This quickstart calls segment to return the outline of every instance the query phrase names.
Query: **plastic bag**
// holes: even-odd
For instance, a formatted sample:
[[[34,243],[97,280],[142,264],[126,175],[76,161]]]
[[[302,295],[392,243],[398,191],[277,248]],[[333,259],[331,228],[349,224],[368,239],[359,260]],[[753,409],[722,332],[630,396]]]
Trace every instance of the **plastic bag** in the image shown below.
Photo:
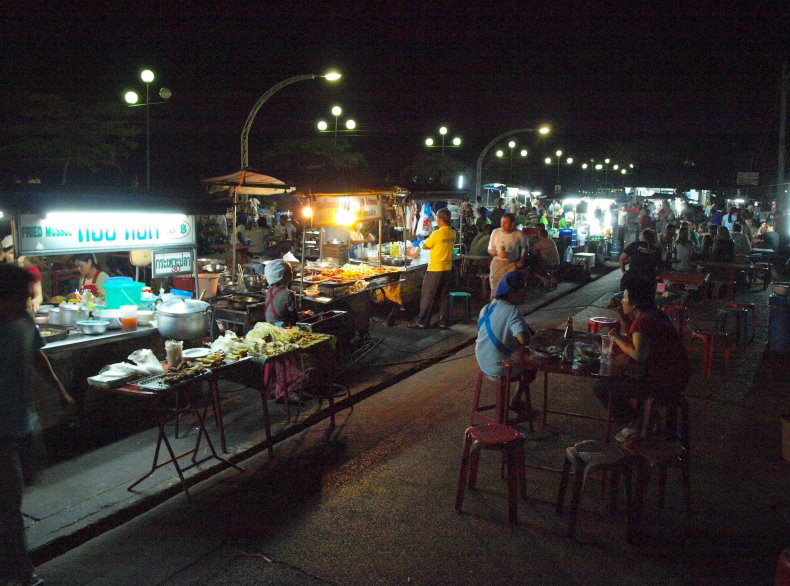
[[[162,374],[164,371],[163,367],[150,349],[141,349],[134,352],[128,356],[128,360],[133,362],[146,374],[151,375]]]
[[[226,331],[224,335],[216,339],[211,343],[210,348],[213,351],[222,351],[227,355],[233,348],[235,343],[238,342],[238,337],[233,331]]]

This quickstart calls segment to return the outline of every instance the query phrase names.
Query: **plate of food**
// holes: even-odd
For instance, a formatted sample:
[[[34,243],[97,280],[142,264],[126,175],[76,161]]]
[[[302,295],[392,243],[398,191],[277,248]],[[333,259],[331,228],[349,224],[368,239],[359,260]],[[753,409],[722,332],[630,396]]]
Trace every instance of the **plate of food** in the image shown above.
[[[594,362],[599,360],[601,354],[600,347],[596,345],[586,344],[577,344],[575,350],[581,362]]]
[[[562,349],[558,346],[552,345],[534,344],[529,346],[533,350],[533,354],[535,354],[540,358],[542,354],[547,357],[552,357],[561,355]]]
[[[208,356],[211,352],[210,348],[193,348],[189,349],[183,350],[182,355],[185,360],[192,360]]]

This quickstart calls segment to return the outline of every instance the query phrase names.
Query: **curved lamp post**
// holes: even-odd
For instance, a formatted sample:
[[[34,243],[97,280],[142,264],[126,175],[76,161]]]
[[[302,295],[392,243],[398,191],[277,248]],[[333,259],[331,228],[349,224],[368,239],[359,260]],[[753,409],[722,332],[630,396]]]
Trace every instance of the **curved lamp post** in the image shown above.
[[[274,85],[259,98],[251,110],[243,127],[241,135],[241,170],[247,169],[249,164],[248,149],[248,139],[251,126],[259,110],[267,100],[280,90],[297,82],[311,80],[318,78],[324,78],[330,81],[336,81],[341,78],[341,74],[333,71],[323,75],[311,74],[299,75],[288,78]]]
[[[547,126],[542,126],[539,128],[525,128],[512,130],[502,133],[489,142],[484,148],[477,159],[476,168],[475,193],[476,197],[480,195],[482,179],[482,165],[484,157],[493,146],[499,141],[507,137],[517,134],[531,132],[537,132],[542,135],[546,135],[550,132],[550,128]]]

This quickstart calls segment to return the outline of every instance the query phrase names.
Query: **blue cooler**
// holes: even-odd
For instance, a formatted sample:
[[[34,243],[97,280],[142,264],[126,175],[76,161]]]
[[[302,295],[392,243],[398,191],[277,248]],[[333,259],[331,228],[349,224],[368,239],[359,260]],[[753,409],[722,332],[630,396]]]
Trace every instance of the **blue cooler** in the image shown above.
[[[769,299],[769,349],[774,352],[783,353],[790,352],[790,303],[788,303],[788,296],[772,294]]]

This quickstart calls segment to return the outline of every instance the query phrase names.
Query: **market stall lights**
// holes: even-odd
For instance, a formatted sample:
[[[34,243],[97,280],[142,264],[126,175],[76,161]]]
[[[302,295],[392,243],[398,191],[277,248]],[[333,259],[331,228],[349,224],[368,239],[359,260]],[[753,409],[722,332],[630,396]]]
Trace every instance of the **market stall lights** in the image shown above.
[[[342,76],[340,72],[334,71],[328,71],[323,77],[328,81],[335,81],[339,80]]]
[[[133,91],[127,91],[124,95],[124,99],[126,103],[131,104],[135,104],[139,101],[139,97],[137,93]]]
[[[459,190],[462,189],[463,189],[464,181],[464,177],[463,175],[459,175],[458,177],[457,184]]]
[[[303,207],[302,211],[302,215],[303,217],[308,219],[313,217],[313,211],[311,206],[309,205]]]
[[[352,119],[350,119],[346,121],[345,125],[348,130],[352,130],[356,128],[356,122]]]
[[[426,146],[430,146],[429,147],[434,145],[434,140],[431,138],[427,138],[425,141]]]
[[[325,131],[328,129],[328,125],[327,122],[322,120],[317,123],[317,128],[321,131]]]
[[[454,146],[460,146],[461,142],[461,140],[459,137],[455,137],[452,142]]]
[[[439,129],[439,133],[442,135],[446,135],[448,131],[449,130],[445,127],[440,127]]]
[[[85,211],[54,211],[45,213],[44,219],[49,222],[55,222],[76,224],[82,222],[103,223],[112,226],[118,225],[119,221],[119,214],[125,224],[143,223],[148,222],[154,219],[164,219],[176,221],[183,221],[187,219],[187,215],[176,212],[143,212],[118,210],[114,211],[84,212]]]
[[[141,79],[144,83],[149,83],[153,82],[155,78],[154,73],[150,70],[147,69],[142,71],[140,75]]]
[[[342,110],[340,106],[333,106],[331,110],[332,115],[338,117],[336,116],[340,116],[342,114]]]

